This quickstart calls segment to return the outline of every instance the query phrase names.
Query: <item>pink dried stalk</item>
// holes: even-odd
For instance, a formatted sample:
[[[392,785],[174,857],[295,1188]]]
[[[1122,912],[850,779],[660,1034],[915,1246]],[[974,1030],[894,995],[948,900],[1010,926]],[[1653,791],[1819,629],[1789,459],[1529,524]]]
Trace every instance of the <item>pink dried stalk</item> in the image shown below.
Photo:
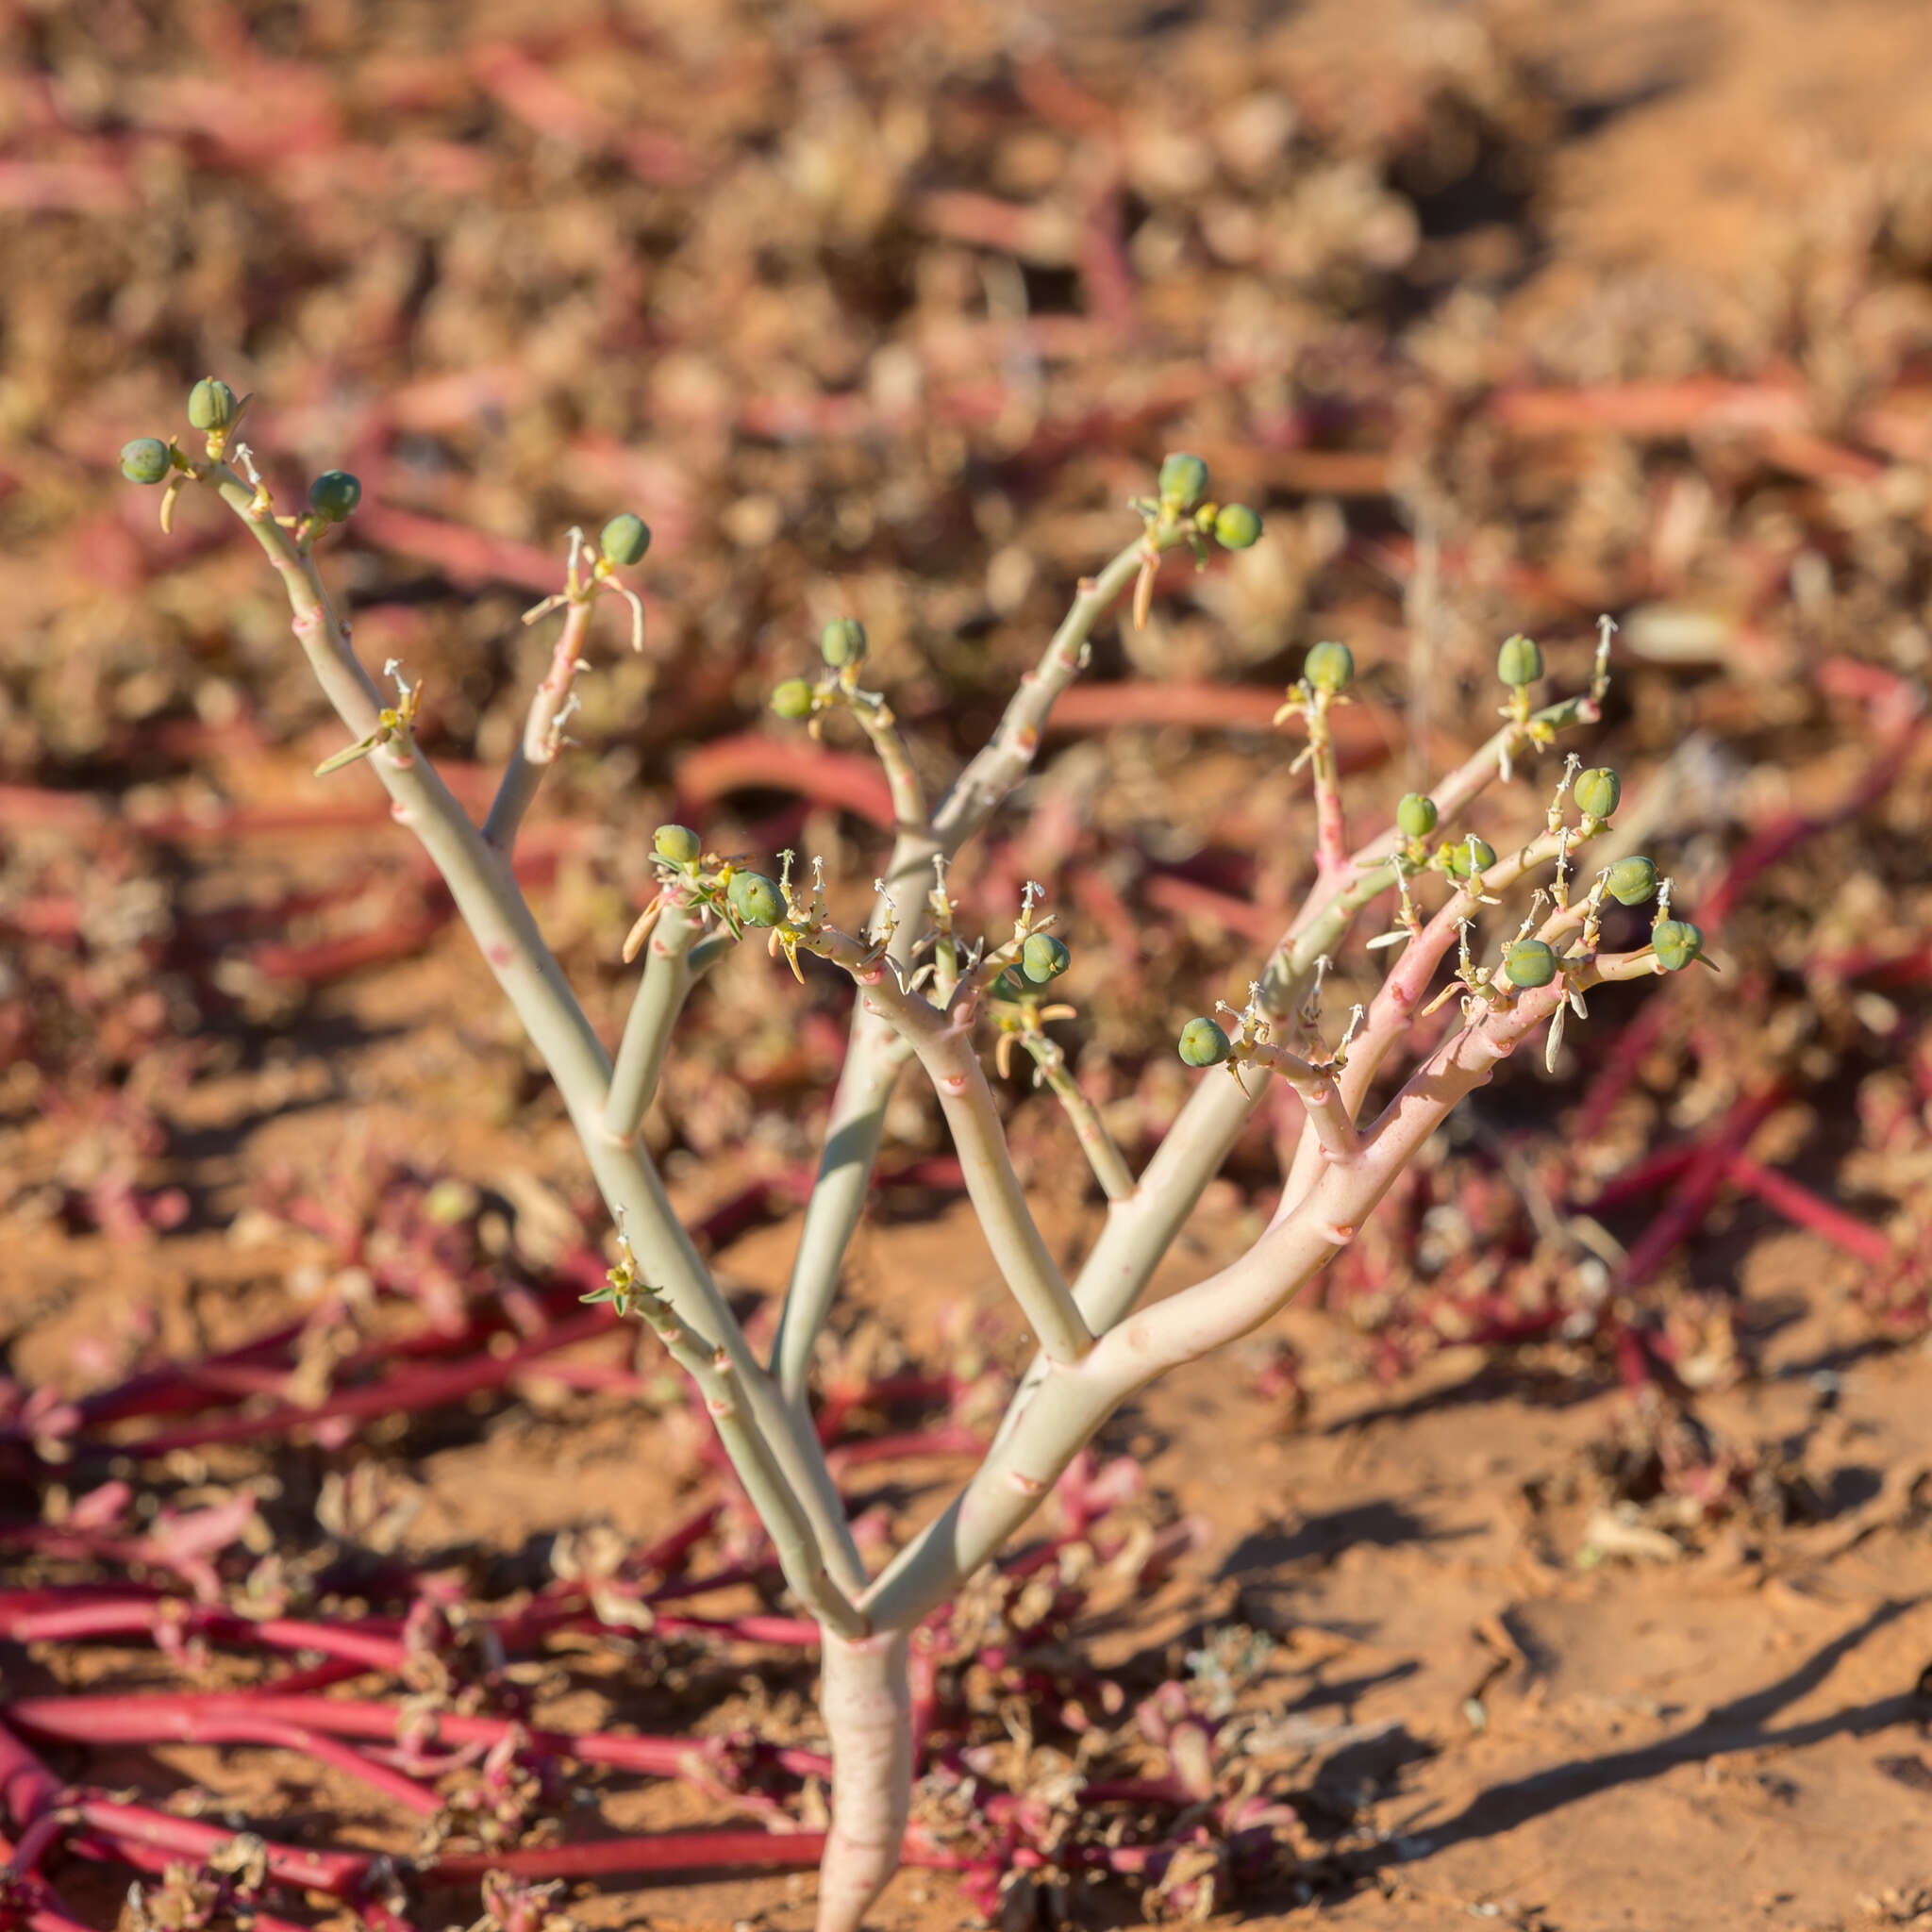
[[[1511,694],[1501,730],[1436,787],[1425,814],[1350,849],[1340,787],[1349,653],[1322,644],[1283,708],[1305,726],[1315,806],[1317,877],[1228,1032],[1204,1018],[1183,1035],[1183,1056],[1209,1072],[1144,1170],[1136,1174],[1043,1029],[1072,1009],[1041,1002],[1066,956],[1030,886],[1009,939],[988,944],[961,930],[945,867],[1030,771],[1056,702],[1085,666],[1095,629],[1129,589],[1141,622],[1171,553],[1248,545],[1260,530],[1251,510],[1206,503],[1206,465],[1170,457],[1134,538],[1078,593],[986,746],[930,808],[887,701],[860,685],[864,632],[848,619],[826,626],[824,676],[781,686],[775,708],[818,728],[841,713],[872,743],[893,837],[867,929],[849,933],[832,922],[819,882],[774,881],[710,854],[682,826],[658,830],[659,894],[632,938],[646,962],[613,1063],[550,954],[514,875],[517,831],[560,746],[594,600],[614,591],[643,610],[619,574],[642,557],[649,534],[635,517],[613,518],[594,550],[574,532],[564,586],[530,614],[563,608],[564,631],[510,768],[479,830],[415,741],[419,691],[393,663],[391,703],[361,664],[315,564],[314,541],[354,508],[360,486],[335,472],[316,483],[311,512],[281,517],[235,433],[246,405],[210,377],[190,399],[195,451],[140,441],[123,456],[131,478],[168,484],[163,517],[189,482],[218,494],[256,540],[288,592],[296,638],[354,742],[321,769],[366,761],[427,854],[556,1081],[621,1237],[622,1262],[597,1298],[644,1317],[693,1380],[797,1599],[822,1629],[822,1710],[837,1768],[820,1884],[819,1932],[853,1932],[902,1858],[912,1772],[911,1632],[995,1555],[1116,1408],[1153,1378],[1262,1324],[1342,1249],[1457,1101],[1532,1035],[1583,1010],[1588,989],[1683,965],[1699,956],[1696,928],[1669,920],[1666,884],[1654,944],[1618,956],[1600,946],[1607,875],[1573,898],[1575,857],[1616,807],[1614,774],[1590,773],[1571,821],[1566,771],[1537,834],[1506,858],[1455,831],[1478,795],[1569,726],[1597,718],[1610,636],[1607,625],[1591,693],[1533,712],[1526,693],[1542,671],[1535,644],[1512,638],[1498,663]],[[987,1241],[1041,1348],[976,1472],[945,1508],[874,1575],[855,1541],[810,1407],[810,1367],[882,1145],[888,1097],[908,1059],[931,1081]],[[770,1360],[761,1361],[671,1206],[640,1128],[682,1006],[711,963],[755,927],[793,969],[809,953],[849,974],[857,990],[850,1041]],[[1041,1237],[1013,1167],[980,1050],[989,1016],[1005,1058],[1018,1045],[1063,1104],[1110,1204],[1102,1233],[1071,1281]],[[1147,1281],[1277,1076],[1298,1093],[1307,1120],[1272,1221],[1245,1256],[1149,1309],[1137,1307]],[[1333,1041],[1319,1012],[1323,974],[1368,907],[1395,893],[1400,910],[1384,941],[1405,949],[1374,1004]],[[1461,1007],[1378,1112],[1370,1087],[1406,1041],[1449,957]],[[1476,912],[1533,873],[1555,869],[1501,959],[1480,964],[1468,940]],[[1425,921],[1413,899],[1425,878],[1447,883],[1447,902]],[[254,1713],[323,1727],[324,1716],[249,1700]],[[812,782],[849,784],[847,765],[819,762]],[[21,1720],[74,1724],[71,1707]]]

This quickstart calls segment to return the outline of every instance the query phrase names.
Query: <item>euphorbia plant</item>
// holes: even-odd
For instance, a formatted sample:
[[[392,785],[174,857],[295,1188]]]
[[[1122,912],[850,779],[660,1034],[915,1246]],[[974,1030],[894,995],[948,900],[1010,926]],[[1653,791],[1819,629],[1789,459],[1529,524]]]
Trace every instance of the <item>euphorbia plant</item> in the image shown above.
[[[485,824],[473,824],[415,741],[418,691],[392,663],[393,703],[359,661],[314,559],[317,539],[355,511],[360,486],[341,471],[317,478],[307,511],[281,515],[237,434],[247,404],[210,377],[191,397],[192,449],[143,438],[123,452],[131,481],[166,485],[164,519],[190,482],[215,491],[254,536],[288,591],[295,635],[353,741],[321,769],[366,760],[431,858],[558,1085],[617,1230],[621,1257],[600,1297],[642,1316],[696,1382],[793,1592],[823,1632],[822,1709],[836,1769],[819,1898],[820,1932],[855,1928],[898,1863],[912,1783],[909,1633],[991,1558],[1114,1410],[1152,1378],[1263,1324],[1344,1245],[1456,1103],[1541,1029],[1551,1039],[1596,984],[1680,969],[1701,957],[1696,927],[1670,915],[1668,881],[1639,857],[1590,875],[1580,861],[1620,802],[1616,774],[1569,761],[1521,847],[1501,856],[1461,824],[1474,797],[1571,726],[1596,720],[1607,676],[1607,624],[1590,692],[1534,708],[1542,654],[1521,636],[1502,644],[1503,723],[1474,758],[1399,806],[1394,825],[1352,847],[1330,726],[1355,678],[1352,654],[1339,642],[1314,646],[1277,719],[1302,731],[1314,801],[1314,878],[1301,910],[1260,969],[1243,1007],[1187,1022],[1177,1049],[1203,1076],[1146,1167],[1137,1175],[1046,1031],[1068,951],[1033,888],[996,940],[974,934],[948,888],[948,863],[1029,771],[1054,702],[1084,667],[1094,628],[1131,588],[1133,621],[1143,622],[1165,552],[1252,545],[1260,522],[1245,506],[1212,504],[1200,458],[1170,455],[1131,540],[1077,594],[989,741],[932,806],[884,696],[866,689],[864,629],[847,618],[824,627],[820,674],[780,684],[773,709],[811,728],[842,712],[867,735],[884,766],[897,828],[866,929],[848,932],[830,918],[819,868],[784,859],[774,875],[708,851],[697,831],[668,824],[654,838],[658,888],[625,949],[645,961],[614,1060],[574,997],[514,879],[510,859],[519,826],[561,743],[592,610],[607,591],[642,607],[618,575],[643,559],[650,533],[634,515],[611,518],[594,550],[574,532],[563,588],[529,614],[563,613],[551,663]],[[813,1425],[808,1371],[880,1149],[890,1093],[908,1060],[932,1083],[990,1249],[1040,1345],[987,1454],[958,1495],[875,1574],[862,1561]],[[761,1361],[672,1207],[640,1130],[679,1012],[707,968],[754,932],[800,976],[801,953],[830,962],[855,983],[852,1035],[770,1359]],[[1246,1254],[1156,1306],[1138,1307],[1151,1275],[1275,1078],[1299,1095],[1306,1124],[1270,1221]],[[1063,1105],[1108,1203],[1105,1224],[1072,1281],[1042,1239],[1014,1169],[981,1054],[991,1044],[1004,1071],[1019,1047]],[[1371,947],[1393,953],[1379,992],[1335,1025],[1320,1004],[1328,964],[1370,907],[1393,904]],[[1455,999],[1457,1015],[1378,1108],[1370,1091],[1419,1017]],[[1600,950],[1605,899],[1657,905],[1652,942],[1630,954]],[[1486,957],[1474,941],[1477,911],[1535,880],[1520,924]]]

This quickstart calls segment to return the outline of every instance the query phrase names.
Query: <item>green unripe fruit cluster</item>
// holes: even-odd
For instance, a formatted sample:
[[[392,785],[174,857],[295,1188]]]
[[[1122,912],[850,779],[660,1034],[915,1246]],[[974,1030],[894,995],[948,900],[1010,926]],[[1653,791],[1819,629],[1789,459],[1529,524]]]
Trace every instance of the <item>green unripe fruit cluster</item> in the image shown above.
[[[1702,949],[1702,936],[1698,927],[1688,922],[1665,919],[1654,926],[1652,933],[1652,947],[1658,961],[1668,973],[1681,970],[1699,957]]]
[[[776,926],[785,915],[784,903],[777,885],[768,877],[755,872],[746,871],[734,874],[726,889],[727,903],[735,916],[744,924],[761,928]]]
[[[1353,656],[1347,645],[1333,641],[1322,641],[1310,647],[1304,664],[1304,676],[1315,690],[1332,694],[1343,691],[1353,680],[1355,670]]]
[[[659,858],[673,864],[683,866],[695,862],[701,855],[702,843],[697,832],[675,823],[658,825],[654,835],[654,849]]]
[[[1607,767],[1586,770],[1578,775],[1573,791],[1579,809],[1588,818],[1607,820],[1615,813],[1621,798],[1621,781],[1614,771]]]
[[[1223,547],[1231,550],[1243,550],[1254,545],[1261,533],[1262,525],[1259,514],[1246,505],[1229,504],[1220,508],[1214,520],[1214,535]]]
[[[811,713],[814,694],[812,685],[805,678],[791,678],[782,682],[774,690],[770,700],[771,708],[778,716],[790,720],[801,720]]]
[[[1460,879],[1471,879],[1484,873],[1496,862],[1496,855],[1493,848],[1478,836],[1472,834],[1466,840],[1442,849],[1451,874]]]
[[[1648,901],[1657,891],[1658,877],[1656,866],[1647,857],[1632,856],[1619,861],[1609,868],[1607,878],[1607,889],[1609,895],[1624,906],[1635,906]]]
[[[1505,970],[1511,983],[1520,989],[1533,989],[1548,986],[1557,974],[1558,962],[1553,948],[1544,941],[1533,938],[1515,941],[1506,952]]]
[[[120,462],[123,475],[129,481],[142,485],[153,485],[161,482],[172,467],[172,457],[167,445],[158,439],[142,438],[128,441],[121,450]]]
[[[1227,1059],[1231,1051],[1230,1041],[1224,1031],[1213,1019],[1205,1016],[1193,1019],[1183,1028],[1178,1041],[1178,1056],[1191,1067],[1205,1068],[1220,1065]]]
[[[1538,644],[1528,637],[1517,633],[1505,641],[1498,653],[1497,673],[1502,682],[1513,688],[1524,688],[1538,681],[1544,674],[1542,655]]]
[[[820,641],[822,655],[827,666],[836,669],[858,665],[867,654],[867,636],[863,625],[852,618],[834,618],[824,626]]]
[[[346,521],[358,506],[361,494],[360,481],[352,474],[340,471],[329,471],[314,478],[309,491],[310,507],[316,516],[326,522],[339,523]]]
[[[1065,972],[1070,964],[1070,953],[1064,943],[1052,934],[1038,932],[1028,936],[1022,948],[1021,965],[1026,978],[1035,984],[1046,984]]]
[[[1398,828],[1406,838],[1412,840],[1426,838],[1435,830],[1439,821],[1438,808],[1432,798],[1422,794],[1411,793],[1404,796],[1398,805],[1396,818]]]
[[[613,517],[605,525],[600,534],[599,543],[602,557],[614,566],[628,567],[640,563],[648,551],[653,537],[649,527],[639,516],[625,512]]]
[[[188,403],[188,419],[194,428],[207,432],[224,431],[233,425],[237,412],[237,399],[232,390],[225,383],[213,377],[205,377],[193,386]]]
[[[1182,510],[1191,509],[1203,500],[1208,485],[1208,471],[1205,460],[1196,456],[1184,453],[1170,453],[1163,460],[1158,475],[1158,491],[1162,503]]]

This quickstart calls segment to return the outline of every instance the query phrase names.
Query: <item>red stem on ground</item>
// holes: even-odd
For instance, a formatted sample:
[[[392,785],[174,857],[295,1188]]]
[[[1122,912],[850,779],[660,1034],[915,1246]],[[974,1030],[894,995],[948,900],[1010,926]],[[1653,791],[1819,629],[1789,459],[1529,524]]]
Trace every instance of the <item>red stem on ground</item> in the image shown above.
[[[1680,1176],[1670,1200],[1627,1252],[1619,1276],[1624,1288],[1643,1286],[1675,1249],[1694,1233],[1708,1212],[1731,1163],[1783,1097],[1781,1086],[1774,1085],[1738,1099],[1723,1122],[1705,1138]]]

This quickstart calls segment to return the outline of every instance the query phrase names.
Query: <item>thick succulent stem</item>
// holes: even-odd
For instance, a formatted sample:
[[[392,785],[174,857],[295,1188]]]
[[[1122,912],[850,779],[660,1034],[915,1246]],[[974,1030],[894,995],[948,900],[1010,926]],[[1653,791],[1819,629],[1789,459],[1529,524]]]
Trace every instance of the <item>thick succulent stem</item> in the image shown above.
[[[818,1176],[808,1205],[773,1355],[774,1370],[789,1402],[802,1410],[811,1350],[833,1300],[843,1257],[861,1212],[883,1137],[886,1108],[908,1051],[893,1026],[859,1002],[854,1014],[846,1061],[834,1099]],[[1083,668],[1094,627],[1136,576],[1144,562],[1144,540],[1139,540],[1117,554],[1096,576],[1084,581],[1036,668],[1023,678],[991,739],[968,764],[934,813],[929,833],[900,832],[884,879],[899,912],[890,954],[903,965],[928,928],[924,890],[934,858],[949,858],[978,831],[1030,769],[1054,704]],[[895,787],[895,815],[904,816]]]
[[[604,1129],[612,1139],[628,1140],[638,1132],[656,1090],[671,1033],[701,969],[691,957],[703,932],[700,922],[680,906],[669,905],[658,920],[646,943],[644,969],[633,1001],[609,1083],[603,1119]]]
[[[822,1654],[821,1711],[829,1737],[834,1766],[830,1827],[821,1866],[815,1932],[856,1932],[900,1863],[912,1788],[912,1718],[907,1631],[903,1629],[849,1641],[827,1631]]]
[[[741,1327],[674,1211],[655,1164],[634,1137],[613,1138],[603,1126],[612,1065],[537,925],[503,852],[488,843],[407,733],[391,733],[366,759],[391,795],[392,815],[415,833],[448,887],[461,917],[558,1086],[605,1201],[682,1322],[709,1345],[726,1349],[754,1415],[808,1517],[832,1577],[848,1593],[862,1587],[865,1575],[821,1449],[808,1421],[788,1410],[749,1349]],[[352,648],[347,624],[335,612],[310,557],[275,519],[272,511],[232,470],[221,465],[209,479],[257,541],[283,581],[293,615],[292,628],[325,694],[353,738],[375,740],[383,730],[381,693]]]
[[[1461,1028],[1419,1068],[1349,1161],[1330,1163],[1300,1207],[1228,1267],[1115,1325],[1078,1364],[1051,1364],[1016,1395],[1013,1413],[984,1462],[946,1509],[903,1550],[861,1601],[878,1628],[909,1628],[984,1563],[1028,1517],[1072,1459],[1119,1405],[1159,1374],[1247,1333],[1282,1307],[1348,1242],[1407,1161],[1451,1109],[1535,1026],[1550,1017],[1565,995],[1559,985],[1521,996],[1511,1007]]]

